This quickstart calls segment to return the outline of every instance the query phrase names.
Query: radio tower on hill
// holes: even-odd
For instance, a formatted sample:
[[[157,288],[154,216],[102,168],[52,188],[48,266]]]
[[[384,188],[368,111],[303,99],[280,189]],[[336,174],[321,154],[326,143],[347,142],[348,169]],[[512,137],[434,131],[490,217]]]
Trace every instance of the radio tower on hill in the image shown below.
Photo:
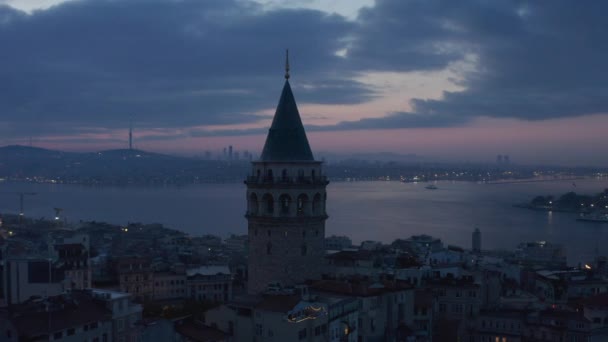
[[[132,141],[133,136],[132,135],[133,127],[133,123],[134,122],[130,121],[129,134],[129,150],[133,150]]]

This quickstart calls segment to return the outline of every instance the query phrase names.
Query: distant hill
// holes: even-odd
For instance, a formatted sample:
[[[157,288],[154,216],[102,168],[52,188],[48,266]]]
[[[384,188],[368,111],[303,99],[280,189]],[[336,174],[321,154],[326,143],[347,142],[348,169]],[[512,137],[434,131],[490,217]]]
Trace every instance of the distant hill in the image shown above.
[[[46,149],[38,147],[25,146],[19,145],[10,145],[6,146],[0,147],[0,158],[52,158],[61,157],[67,154],[71,154],[69,152],[65,152],[53,150]]]
[[[232,163],[227,168],[224,161],[199,160],[183,157],[172,156],[139,150],[119,149],[83,153],[75,152],[66,152],[33,147],[13,145],[0,147],[0,177],[17,181],[26,181],[104,184],[153,184],[210,182],[234,180],[243,178],[246,172],[245,163]]]

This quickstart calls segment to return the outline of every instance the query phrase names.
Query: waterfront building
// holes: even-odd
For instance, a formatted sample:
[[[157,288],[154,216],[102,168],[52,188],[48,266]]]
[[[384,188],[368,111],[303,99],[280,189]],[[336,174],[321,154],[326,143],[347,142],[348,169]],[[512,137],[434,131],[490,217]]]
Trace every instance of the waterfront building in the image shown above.
[[[263,292],[269,284],[276,283],[286,286],[292,286],[308,279],[319,278],[323,270],[325,249],[324,248],[326,212],[325,208],[327,179],[322,172],[322,162],[315,160],[306,135],[289,81],[289,68],[287,63],[285,81],[281,95],[260,159],[252,162],[251,172],[245,182],[247,186],[247,211],[249,246],[248,292],[254,294]]]

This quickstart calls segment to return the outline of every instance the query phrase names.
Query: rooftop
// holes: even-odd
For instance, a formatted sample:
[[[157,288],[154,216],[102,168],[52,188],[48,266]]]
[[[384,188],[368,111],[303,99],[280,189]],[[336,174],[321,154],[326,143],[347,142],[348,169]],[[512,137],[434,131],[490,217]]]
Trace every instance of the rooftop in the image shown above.
[[[92,296],[80,291],[75,291],[68,295],[50,297],[48,304],[50,311],[47,311],[47,302],[42,300],[27,302],[15,307],[12,316],[12,322],[19,332],[19,335],[25,338],[33,338],[37,336],[44,335],[69,328],[83,325],[89,323],[110,320],[112,315],[105,307],[103,303],[95,300]]]
[[[204,275],[216,275],[221,274],[230,275],[231,273],[228,266],[224,265],[215,265],[211,266],[202,266],[195,268],[190,269],[186,270],[187,276]]]
[[[277,161],[281,162],[290,161],[314,161],[314,159],[300,116],[288,79],[286,79],[274,117],[273,121],[268,133],[267,137],[260,159],[262,161]]]
[[[123,292],[109,290],[101,289],[92,289],[91,291],[94,296],[100,297],[104,299],[110,299],[112,300],[122,298],[126,298],[130,297],[130,294]]]

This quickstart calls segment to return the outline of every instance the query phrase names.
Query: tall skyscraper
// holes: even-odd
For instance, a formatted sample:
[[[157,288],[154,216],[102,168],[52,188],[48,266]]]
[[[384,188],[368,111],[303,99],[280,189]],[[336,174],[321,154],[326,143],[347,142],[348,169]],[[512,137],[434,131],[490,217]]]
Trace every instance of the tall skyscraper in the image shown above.
[[[319,278],[324,264],[324,247],[326,212],[326,186],[328,182],[322,171],[322,162],[314,160],[289,82],[289,65],[287,61],[284,87],[260,159],[252,162],[252,171],[246,182],[248,207],[247,212],[249,245],[248,292],[252,294],[263,292],[269,284],[279,284],[283,286],[291,286],[309,279]]]

